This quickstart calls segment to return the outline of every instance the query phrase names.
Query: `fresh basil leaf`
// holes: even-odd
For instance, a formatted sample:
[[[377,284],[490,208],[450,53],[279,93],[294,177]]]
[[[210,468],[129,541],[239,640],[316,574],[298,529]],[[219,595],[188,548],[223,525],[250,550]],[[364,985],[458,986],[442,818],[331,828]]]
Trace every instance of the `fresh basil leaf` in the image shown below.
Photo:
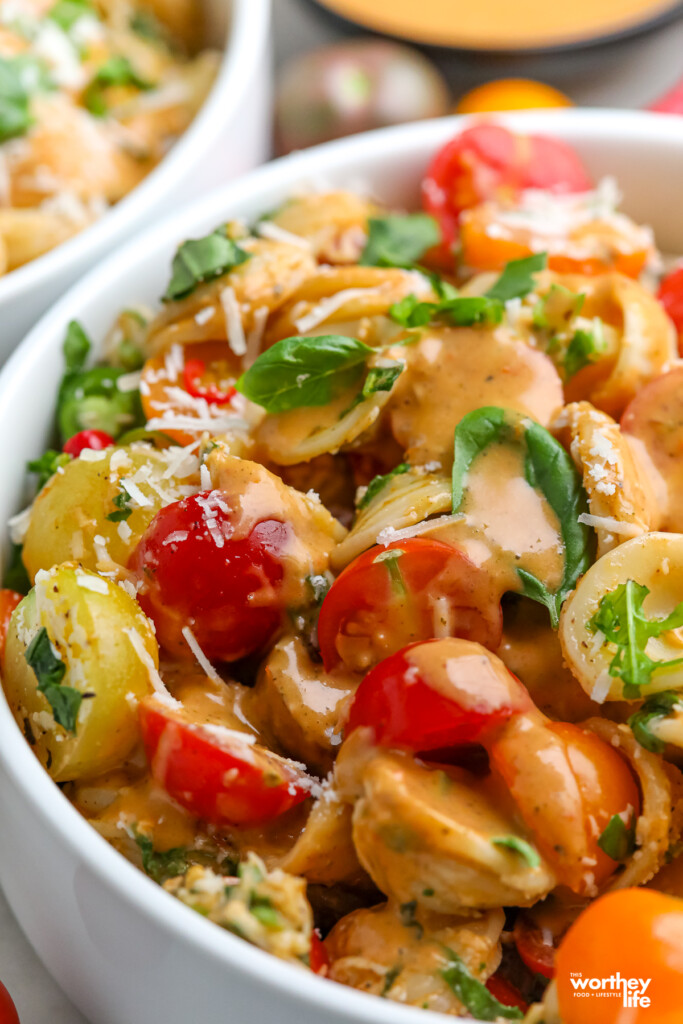
[[[126,521],[132,513],[132,509],[130,506],[130,496],[125,487],[125,483],[121,481],[119,492],[112,500],[116,510],[106,516],[107,520],[114,522]]]
[[[23,546],[18,544],[11,544],[9,555],[5,569],[3,580],[3,587],[13,590],[18,593],[26,595],[32,587],[25,567],[22,558],[22,554]]]
[[[597,317],[593,322],[593,330],[579,329],[575,331],[569,343],[564,359],[563,366],[565,374],[565,381],[569,380],[582,369],[594,362],[596,362],[607,349],[607,344],[602,323]]]
[[[158,885],[171,878],[184,874],[188,868],[188,862],[187,849],[180,847],[175,847],[162,852],[155,850],[152,838],[139,832],[135,826],[130,833],[141,851],[143,869]]]
[[[25,652],[25,660],[36,676],[39,690],[50,704],[55,721],[66,730],[75,734],[77,716],[83,697],[81,692],[61,683],[66,671],[66,665],[55,651],[49,639],[46,629],[42,627],[34,637]]]
[[[493,845],[509,849],[517,854],[533,869],[538,867],[541,862],[541,858],[535,849],[526,841],[514,835],[508,835],[490,839]]]
[[[92,346],[90,339],[78,321],[73,320],[69,323],[63,346],[63,351],[67,373],[74,373],[82,371]]]
[[[504,303],[515,298],[523,298],[534,290],[535,284],[534,275],[546,268],[547,264],[547,253],[539,253],[528,257],[508,262],[494,285],[485,293],[488,298],[496,299]]]
[[[0,143],[25,134],[32,123],[29,93],[22,80],[21,69],[15,58],[0,58]]]
[[[683,601],[669,615],[662,619],[648,618],[643,609],[644,600],[650,592],[648,587],[629,580],[602,597],[597,611],[587,624],[591,632],[602,632],[607,642],[615,645],[616,651],[609,667],[609,675],[623,680],[623,694],[625,699],[638,699],[642,687],[650,683],[655,672],[683,662],[683,658],[658,661],[651,659],[645,651],[648,640],[683,625]]]
[[[636,849],[636,840],[635,836],[636,820],[634,815],[631,825],[627,827],[619,814],[615,814],[611,818],[598,840],[598,845],[613,861],[622,862],[628,859]]]
[[[525,473],[527,482],[541,492],[558,518],[565,551],[563,577],[557,592],[550,591],[545,584],[523,569],[517,570],[524,595],[548,607],[553,627],[557,628],[562,602],[592,562],[595,542],[593,531],[578,521],[578,516],[587,510],[587,499],[576,469],[563,447],[540,425],[513,411],[491,406],[478,409],[466,415],[456,427],[452,480],[453,512],[458,512],[463,501],[466,478],[476,457],[495,441],[522,446],[525,457]]]
[[[481,296],[457,296],[445,299],[437,303],[421,302],[412,293],[390,307],[389,316],[396,322],[409,329],[421,327],[436,319],[441,319],[456,326],[468,326],[497,324],[501,322],[503,315],[503,305],[500,301]]]
[[[108,110],[106,95],[106,89],[115,86],[130,86],[145,91],[152,89],[154,85],[139,75],[128,58],[120,55],[111,56],[100,66],[83,94],[83,102],[87,110],[96,117],[104,117]]]
[[[180,245],[173,259],[171,280],[161,301],[168,302],[184,298],[193,292],[200,283],[213,280],[222,276],[249,259],[250,255],[226,235],[225,226],[220,226],[204,238],[187,240]]]
[[[553,283],[547,293],[539,299],[533,311],[533,326],[541,330],[552,331],[564,331],[575,317],[579,315],[586,299],[585,293],[575,293],[564,286]]]
[[[440,974],[456,996],[474,1018],[480,1021],[495,1021],[501,1018],[508,1020],[521,1020],[525,1014],[518,1008],[503,1005],[481,982],[474,978],[461,958],[452,949],[444,947],[448,958],[448,965],[440,970]]]
[[[59,469],[67,464],[71,461],[71,456],[66,453],[48,449],[40,458],[28,462],[27,467],[28,471],[38,474],[38,480],[37,485],[39,492]]]
[[[324,406],[361,380],[368,357],[375,351],[360,341],[345,336],[326,335],[313,337],[293,337],[280,340],[260,355],[250,368],[234,384],[237,390],[272,414],[286,412],[296,408]]]
[[[388,473],[375,476],[370,482],[363,496],[358,503],[357,508],[359,512],[366,508],[389,482],[394,477],[405,473],[409,471],[411,467],[408,463],[401,463]]]
[[[364,381],[361,394],[363,399],[367,399],[377,392],[391,391],[396,381],[401,374],[404,368],[403,363],[395,363],[389,366],[378,366],[370,368]]]
[[[428,214],[420,213],[402,215],[396,214],[375,218],[370,218],[368,222],[368,240],[359,261],[360,265],[388,267],[412,267],[428,249],[441,242],[441,231],[435,219]]]
[[[58,0],[49,11],[47,16],[59,26],[63,31],[67,33],[71,30],[78,20],[87,15],[97,17],[96,11],[89,0]]]
[[[636,739],[644,748],[653,753],[661,754],[664,750],[666,745],[651,729],[652,723],[663,720],[668,717],[675,708],[683,711],[683,693],[669,690],[653,694],[647,698],[640,709],[628,719],[628,723]]]

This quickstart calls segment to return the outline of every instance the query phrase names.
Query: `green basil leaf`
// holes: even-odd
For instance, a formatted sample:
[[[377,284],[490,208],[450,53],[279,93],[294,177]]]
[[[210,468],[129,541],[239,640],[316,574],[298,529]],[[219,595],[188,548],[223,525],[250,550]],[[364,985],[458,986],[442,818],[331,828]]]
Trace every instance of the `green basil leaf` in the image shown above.
[[[614,814],[598,840],[598,845],[613,861],[622,862],[626,860],[632,855],[636,848],[635,832],[636,826],[636,820],[634,815],[631,825],[627,827],[619,814]]]
[[[509,849],[520,855],[525,862],[533,869],[538,867],[541,863],[541,859],[537,851],[526,841],[514,835],[508,835],[490,839],[493,845]]]
[[[66,665],[55,651],[49,639],[46,629],[42,627],[34,637],[25,652],[25,660],[36,676],[39,690],[46,698],[51,707],[55,721],[69,732],[75,733],[77,716],[83,697],[81,692],[61,683],[66,671]]]
[[[486,293],[487,298],[496,299],[504,303],[515,298],[523,298],[534,290],[535,284],[534,275],[546,268],[547,264],[547,253],[539,253],[528,257],[508,262],[497,281]]]
[[[394,477],[405,473],[409,471],[411,467],[408,463],[402,463],[386,474],[375,476],[370,482],[365,492],[359,502],[357,506],[358,511],[365,509],[388,483]]]
[[[128,58],[120,55],[114,55],[106,60],[98,69],[83,95],[83,102],[87,110],[96,117],[104,117],[109,109],[106,98],[106,90],[113,86],[131,86],[144,91],[152,89],[153,84],[140,76],[135,69]]]
[[[226,236],[225,227],[221,226],[203,238],[187,240],[180,245],[173,259],[171,280],[161,301],[168,302],[184,298],[193,292],[200,283],[213,280],[222,276],[249,259],[251,255]]]
[[[39,476],[37,484],[39,492],[59,469],[67,464],[71,461],[71,457],[68,453],[47,449],[39,459],[32,460],[27,463],[27,469],[31,472],[35,473]]]
[[[378,392],[391,391],[396,381],[401,374],[404,368],[403,363],[396,363],[389,366],[378,366],[370,368],[365,379],[362,390],[362,398],[366,399]]]
[[[675,708],[683,711],[683,695],[676,691],[662,691],[649,696],[640,709],[628,718],[628,723],[637,741],[650,752],[660,754],[664,751],[666,744],[651,731],[651,724],[668,717]]]
[[[384,998],[393,986],[393,985],[403,968],[403,965],[397,964],[393,966],[386,972],[382,989],[379,997]]]
[[[162,852],[155,850],[152,838],[139,832],[135,826],[130,833],[141,851],[143,869],[158,885],[171,878],[184,874],[188,868],[188,862],[187,849],[180,847],[175,847]]]
[[[125,483],[121,482],[119,486],[119,492],[112,500],[116,510],[110,513],[106,517],[110,522],[117,522],[126,521],[132,513],[132,509],[130,506],[130,496],[125,487]]]
[[[360,341],[345,336],[326,335],[313,337],[294,337],[282,339],[261,354],[251,367],[235,383],[236,389],[252,401],[274,414],[285,412],[298,408],[324,406],[358,382],[362,377],[368,357],[375,351]]]
[[[87,15],[97,17],[97,13],[89,0],[57,0],[48,13],[48,17],[58,25],[63,31],[67,33],[71,30],[78,20]]]
[[[592,330],[579,329],[575,331],[569,343],[564,359],[563,367],[565,372],[565,381],[569,380],[583,368],[598,360],[607,348],[607,342],[604,333],[602,322],[596,318]]]
[[[575,317],[579,315],[586,298],[585,293],[575,293],[561,285],[553,283],[547,293],[540,298],[533,311],[533,326],[541,330],[554,331],[564,331]]]
[[[63,346],[63,351],[67,373],[74,373],[79,372],[83,369],[92,346],[90,339],[78,321],[72,320],[69,324]]]
[[[504,1005],[479,981],[472,976],[462,959],[452,949],[445,947],[449,963],[439,973],[460,1001],[475,1019],[481,1021],[495,1021],[500,1018],[508,1020],[521,1020],[525,1014],[518,1008]]]
[[[458,296],[444,299],[438,303],[420,302],[412,293],[390,307],[389,316],[396,322],[409,329],[421,327],[436,319],[441,319],[456,326],[466,326],[498,324],[502,321],[504,307],[500,301],[482,296]]]
[[[428,214],[420,213],[402,215],[394,214],[379,218],[370,218],[368,222],[368,240],[359,261],[360,265],[388,267],[412,267],[428,249],[441,242],[441,231],[435,219]]]
[[[20,66],[14,58],[0,58],[0,143],[25,134],[32,123],[29,94],[22,79]]]
[[[18,593],[26,595],[32,587],[25,567],[22,558],[23,545],[12,543],[10,548],[9,555],[5,569],[3,579],[3,587],[13,590]]]
[[[525,475],[528,482],[543,494],[558,519],[565,551],[563,577],[557,592],[552,592],[539,580],[523,569],[517,569],[524,595],[547,607],[554,627],[558,624],[562,602],[592,562],[595,542],[592,530],[578,521],[579,515],[587,510],[587,499],[576,469],[563,447],[539,424],[510,410],[491,406],[478,409],[466,415],[456,428],[452,481],[453,512],[459,511],[464,495],[466,477],[476,457],[493,442],[503,442],[522,446],[525,456]]]

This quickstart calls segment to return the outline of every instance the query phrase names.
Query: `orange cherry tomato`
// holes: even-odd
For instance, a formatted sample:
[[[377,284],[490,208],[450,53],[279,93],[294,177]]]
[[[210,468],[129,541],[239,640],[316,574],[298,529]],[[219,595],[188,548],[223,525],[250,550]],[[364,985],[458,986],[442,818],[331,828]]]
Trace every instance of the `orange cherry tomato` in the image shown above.
[[[659,288],[658,297],[675,326],[679,336],[679,353],[683,355],[683,264],[674,270],[663,279]]]
[[[140,393],[146,419],[155,421],[154,426],[182,445],[190,444],[201,436],[206,427],[206,421],[212,417],[224,417],[229,410],[229,403],[236,393],[233,385],[241,371],[239,363],[226,342],[210,341],[176,346],[146,361],[142,370]],[[166,415],[183,421],[182,427],[165,425],[157,421]],[[198,420],[197,428],[193,427],[192,420]]]
[[[311,946],[309,958],[310,967],[313,972],[317,974],[325,975],[328,970],[330,962],[330,958],[325,945],[320,936],[318,929],[314,929],[311,938]]]
[[[11,617],[14,610],[23,599],[22,595],[14,591],[7,589],[0,589],[0,665],[4,656],[4,652],[7,634]]]
[[[0,981],[0,1024],[20,1024],[20,1020],[14,1003],[9,993],[4,985]]]
[[[556,960],[556,983],[561,1018],[565,1024],[679,1024],[683,1018],[683,900],[645,889],[625,889],[607,894],[589,905],[570,928],[560,944]]]
[[[306,799],[310,794],[309,780],[302,770],[262,746],[249,742],[249,736],[242,742],[231,731],[186,720],[182,712],[161,706],[153,697],[141,702],[139,710],[143,741],[153,777],[173,799],[195,816],[215,825],[253,826],[272,820]]]
[[[529,1007],[519,991],[508,981],[503,977],[496,973],[489,978],[486,982],[486,987],[491,994],[503,1005],[509,1007],[516,1007],[526,1012]]]
[[[573,106],[572,101],[563,93],[549,85],[529,79],[519,78],[507,78],[486,83],[467,92],[459,101],[456,107],[456,114],[472,114],[521,109],[560,108]]]
[[[348,565],[334,583],[323,601],[318,624],[318,638],[325,668],[329,671],[341,662],[354,671],[363,671],[412,642],[446,634],[474,640],[493,650],[498,646],[502,633],[502,616],[499,594],[493,593],[488,576],[456,548],[439,541],[418,537],[369,549]]]

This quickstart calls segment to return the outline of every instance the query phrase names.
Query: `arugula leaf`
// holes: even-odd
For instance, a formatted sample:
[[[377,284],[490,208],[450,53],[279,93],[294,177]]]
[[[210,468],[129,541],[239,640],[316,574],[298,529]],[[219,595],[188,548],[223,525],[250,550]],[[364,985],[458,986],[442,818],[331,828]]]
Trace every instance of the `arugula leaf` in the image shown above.
[[[607,343],[604,333],[602,321],[596,318],[593,323],[593,330],[577,329],[571,339],[564,358],[565,381],[569,380],[584,367],[596,361],[607,350]]]
[[[63,347],[63,351],[67,374],[80,372],[84,369],[87,358],[92,346],[91,340],[79,322],[72,319],[68,325]]]
[[[110,513],[106,516],[107,520],[117,523],[128,519],[132,513],[132,509],[129,503],[131,499],[129,494],[125,487],[125,483],[121,481],[119,492],[112,500],[116,510]]]
[[[25,134],[32,123],[29,94],[22,79],[20,67],[15,58],[0,58],[0,143]]]
[[[510,1020],[521,1020],[525,1014],[518,1008],[504,1005],[479,981],[472,976],[462,959],[450,948],[444,946],[448,959],[448,965],[439,972],[456,996],[474,1018],[481,1021],[495,1021],[499,1018]]]
[[[547,264],[547,253],[539,253],[528,257],[511,261],[507,263],[498,279],[490,289],[485,293],[488,298],[497,299],[504,303],[515,298],[523,298],[534,290],[535,284],[534,275],[546,268]]]
[[[395,214],[377,218],[370,218],[368,222],[368,239],[358,264],[365,266],[398,267],[411,267],[427,250],[441,241],[441,231],[435,219],[428,214],[420,213],[402,215]]]
[[[106,97],[106,90],[113,86],[131,86],[144,91],[152,89],[153,85],[138,74],[128,58],[121,55],[115,55],[110,57],[100,66],[83,94],[83,103],[90,113],[97,117],[103,117],[107,114],[108,108]]]
[[[179,246],[173,259],[171,279],[161,301],[168,302],[184,298],[192,293],[200,283],[210,281],[220,277],[250,259],[250,254],[243,249],[227,236],[225,226],[220,226],[208,235],[198,239],[187,240]]]
[[[184,874],[188,867],[187,849],[178,846],[163,852],[155,850],[152,838],[142,833],[140,833],[135,826],[130,833],[141,851],[143,868],[146,874],[159,884],[170,878]]]
[[[365,509],[374,499],[381,490],[388,484],[390,480],[396,476],[401,475],[409,471],[411,467],[408,463],[401,463],[388,473],[375,476],[370,482],[363,496],[358,503],[357,507],[358,511]]]
[[[25,595],[30,591],[31,585],[27,572],[22,559],[23,545],[13,543],[11,545],[8,559],[3,578],[3,586],[16,592]]]
[[[598,839],[598,845],[613,861],[622,862],[632,855],[636,847],[635,831],[636,827],[636,820],[634,815],[631,825],[627,827],[619,814],[614,814]]]
[[[444,299],[437,303],[419,301],[415,295],[411,294],[389,307],[389,316],[396,322],[409,329],[421,327],[433,320],[439,318],[458,326],[465,326],[497,324],[502,320],[504,307],[500,301],[482,296],[457,296]]]
[[[643,609],[644,600],[650,592],[649,588],[632,580],[627,581],[602,597],[597,611],[586,625],[591,632],[602,632],[607,642],[614,644],[617,648],[609,667],[609,675],[623,680],[623,695],[625,699],[638,699],[641,687],[650,683],[654,672],[682,663],[683,658],[658,661],[651,659],[645,651],[648,640],[683,625],[683,602],[677,605],[671,613],[663,619],[647,618]]]
[[[491,843],[496,846],[507,848],[520,855],[525,862],[533,869],[539,866],[541,862],[541,858],[535,849],[526,841],[514,835],[508,835],[506,836],[496,837],[491,839]]]
[[[38,474],[38,490],[40,491],[59,469],[67,464],[71,461],[71,456],[66,453],[48,449],[38,459],[32,460],[27,463],[27,469],[31,472]]]
[[[653,694],[646,699],[641,708],[628,719],[628,724],[639,744],[649,751],[658,754],[664,751],[666,744],[651,729],[651,723],[667,718],[675,708],[680,708],[683,712],[683,694],[677,691],[669,690]]]
[[[69,732],[76,733],[76,720],[83,697],[82,692],[61,683],[66,671],[66,665],[55,651],[49,639],[46,628],[42,627],[34,637],[25,652],[25,660],[36,676],[39,690],[50,704],[55,722]]]
[[[304,407],[317,407],[326,405],[361,380],[368,357],[375,351],[360,341],[345,336],[325,335],[313,337],[294,337],[282,339],[261,354],[253,364],[236,382],[235,387],[250,400],[265,408],[268,413],[276,414]]]
[[[78,20],[87,15],[96,16],[96,12],[89,0],[57,0],[48,13],[47,17],[58,25],[63,31],[67,33],[71,30]]]
[[[553,627],[557,628],[562,602],[591,564],[595,541],[593,531],[578,521],[579,515],[587,510],[587,500],[578,473],[564,448],[539,424],[511,410],[491,406],[480,408],[466,415],[456,427],[452,478],[453,512],[458,512],[463,501],[467,475],[476,457],[494,442],[522,446],[525,457],[525,475],[528,483],[539,490],[557,516],[565,549],[563,575],[559,588],[554,593],[540,580],[524,569],[517,568],[523,594],[547,607]]]

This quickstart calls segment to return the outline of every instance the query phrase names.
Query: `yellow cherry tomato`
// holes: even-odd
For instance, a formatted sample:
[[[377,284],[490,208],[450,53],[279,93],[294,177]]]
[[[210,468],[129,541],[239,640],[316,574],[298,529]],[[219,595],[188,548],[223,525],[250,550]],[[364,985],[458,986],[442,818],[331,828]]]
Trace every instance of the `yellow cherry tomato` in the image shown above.
[[[509,110],[566,107],[573,106],[572,101],[564,94],[552,87],[543,83],[521,78],[509,78],[496,80],[477,87],[465,94],[458,102],[455,112],[459,114],[471,114]]]

